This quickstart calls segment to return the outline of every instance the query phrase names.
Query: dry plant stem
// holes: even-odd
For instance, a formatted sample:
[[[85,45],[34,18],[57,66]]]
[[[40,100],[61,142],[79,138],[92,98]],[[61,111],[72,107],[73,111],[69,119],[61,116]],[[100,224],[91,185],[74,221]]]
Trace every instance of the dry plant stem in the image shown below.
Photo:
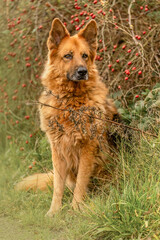
[[[139,85],[137,85],[131,88],[125,93],[124,97],[126,98],[127,94],[135,88],[142,87],[149,87],[151,85],[147,84],[149,85],[141,84]]]
[[[10,0],[6,0],[6,15],[8,20],[9,16],[9,6],[8,3],[9,5],[8,1]]]
[[[131,9],[134,2],[135,4],[135,0],[132,0],[128,8],[128,18],[129,26],[131,30],[131,34],[134,41],[136,45],[140,45],[142,54],[142,67],[144,68],[145,65],[144,60],[144,50],[142,44],[136,40],[134,31],[133,30],[133,26],[131,20],[132,16],[131,18]]]
[[[58,9],[54,7],[56,6],[54,6],[49,2],[47,3],[51,6],[49,7],[52,7],[59,16],[61,19],[65,19],[66,22],[70,23],[70,21],[65,17],[63,16],[65,15],[59,14],[61,13],[57,10]]]
[[[94,117],[86,113],[82,113],[86,116],[90,118],[93,118],[104,122],[108,122],[112,124],[114,124],[118,126],[130,129],[147,135],[152,136],[157,138],[158,136],[154,134],[146,132],[140,129],[136,128],[120,123],[107,119],[105,119],[105,120],[98,117]],[[39,105],[44,106],[48,107],[62,111],[71,111],[67,109],[63,109],[51,106],[52,105],[42,103],[38,101],[37,102],[29,103],[27,103],[28,105],[33,104],[31,105],[36,104],[41,104]],[[77,113],[79,114],[78,111]]]
[[[35,17],[35,23],[36,35],[36,39],[39,50],[39,53],[41,57],[41,61],[43,62],[42,51],[39,40],[38,31],[37,32],[38,26],[38,10],[40,6],[41,2],[42,1],[39,1],[36,8]]]

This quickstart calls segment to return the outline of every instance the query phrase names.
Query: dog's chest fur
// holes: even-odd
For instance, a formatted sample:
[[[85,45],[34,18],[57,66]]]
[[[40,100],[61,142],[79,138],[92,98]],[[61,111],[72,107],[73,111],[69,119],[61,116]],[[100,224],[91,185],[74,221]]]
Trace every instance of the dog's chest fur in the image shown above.
[[[56,150],[61,157],[66,159],[67,163],[74,165],[78,165],[79,158],[82,147],[87,144],[94,144],[93,148],[95,152],[94,154],[95,156],[99,144],[97,138],[99,134],[103,131],[107,123],[103,124],[103,121],[97,119],[95,116],[101,113],[109,115],[113,115],[112,111],[106,109],[106,98],[107,90],[102,82],[99,81],[96,87],[96,83],[92,86],[85,85],[85,88],[79,88],[78,93],[76,89],[71,91],[71,92],[58,89],[53,92],[49,91],[44,91],[41,96],[39,100],[42,104],[39,109],[40,112],[41,128],[47,134],[50,144],[56,148]],[[93,118],[89,117],[93,115]],[[73,166],[76,168],[78,166]]]

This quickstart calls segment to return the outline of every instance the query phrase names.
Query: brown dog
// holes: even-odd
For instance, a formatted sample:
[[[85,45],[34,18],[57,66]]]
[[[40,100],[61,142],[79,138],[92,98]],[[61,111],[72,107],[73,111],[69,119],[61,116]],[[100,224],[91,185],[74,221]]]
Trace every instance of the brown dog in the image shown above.
[[[114,116],[118,114],[113,102],[107,98],[108,91],[104,84],[100,80],[94,61],[96,53],[97,43],[97,28],[96,23],[93,19],[88,23],[84,29],[80,30],[78,34],[71,36],[66,28],[59,19],[54,19],[47,43],[49,52],[47,62],[42,77],[42,83],[45,89],[39,100],[40,104],[39,112],[40,110],[41,129],[45,131],[50,143],[52,153],[52,157],[54,172],[54,191],[51,206],[48,215],[51,216],[57,212],[61,207],[64,188],[65,184],[74,191],[72,205],[74,209],[78,207],[84,198],[91,175],[95,175],[102,162],[106,161],[100,150],[100,144],[105,146],[105,152],[110,152],[109,144],[107,138],[108,130],[110,126],[106,119],[113,120]],[[25,179],[17,185],[17,189],[39,188],[43,190],[49,182],[49,177],[52,177],[52,172],[47,174],[42,174],[34,175]],[[104,139],[107,144],[102,144],[105,142],[99,138]]]

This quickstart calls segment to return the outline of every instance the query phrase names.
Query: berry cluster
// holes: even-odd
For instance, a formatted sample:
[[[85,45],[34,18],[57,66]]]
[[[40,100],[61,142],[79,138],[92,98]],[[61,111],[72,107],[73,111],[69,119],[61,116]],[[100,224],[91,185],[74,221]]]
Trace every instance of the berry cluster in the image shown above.
[[[1,46],[2,50],[0,54],[3,60],[1,63],[3,75],[0,78],[0,120],[2,124],[7,124],[8,133],[7,139],[12,140],[12,131],[20,130],[27,125],[28,131],[33,132],[33,127],[36,128],[33,117],[34,115],[30,108],[27,104],[31,99],[35,100],[39,94],[40,88],[40,77],[43,67],[47,50],[46,43],[52,19],[58,16],[73,35],[82,28],[92,19],[96,20],[98,27],[98,45],[97,54],[95,60],[103,80],[113,91],[122,92],[125,97],[125,103],[131,99],[142,99],[141,90],[147,86],[151,86],[159,80],[160,73],[158,57],[159,52],[158,39],[160,30],[156,21],[156,11],[152,0],[146,5],[132,0],[130,4],[126,1],[122,1],[112,4],[111,1],[91,0],[82,1],[78,0],[72,1],[68,1],[67,6],[65,1],[55,4],[55,1],[41,1],[37,0],[23,1],[10,0],[10,1],[3,0],[2,6],[7,14],[1,17],[3,28],[3,33],[1,41]],[[32,106],[32,111],[37,108]]]

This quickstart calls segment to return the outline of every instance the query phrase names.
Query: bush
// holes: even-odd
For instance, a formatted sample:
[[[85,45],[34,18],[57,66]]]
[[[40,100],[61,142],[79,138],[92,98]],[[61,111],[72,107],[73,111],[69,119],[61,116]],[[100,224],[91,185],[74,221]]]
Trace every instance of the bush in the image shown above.
[[[46,43],[52,20],[57,16],[66,25],[71,34],[75,34],[91,19],[95,19],[99,27],[97,56],[95,60],[102,79],[110,89],[110,93],[125,123],[132,127],[158,134],[160,123],[160,97],[159,38],[160,30],[159,26],[160,14],[160,9],[156,0],[146,1],[137,0],[115,1],[91,0],[79,1],[47,0],[32,0],[28,1],[10,0],[3,0],[1,8],[0,25],[1,25],[0,40],[1,49],[0,56],[1,67],[0,72],[0,123],[1,130],[0,145],[2,169],[1,176],[3,181],[1,183],[4,200],[1,208],[12,203],[16,212],[24,215],[17,202],[23,203],[23,207],[29,210],[35,224],[36,219],[33,208],[33,199],[38,197],[31,195],[17,195],[13,197],[13,184],[20,177],[27,175],[31,172],[48,171],[51,167],[51,158],[49,146],[43,134],[39,129],[39,120],[36,101],[42,90],[40,79],[47,53]],[[160,151],[158,147],[159,139],[154,140],[149,137],[145,143],[137,142],[130,145],[146,146],[142,150],[141,146],[131,153],[122,153],[118,171],[115,175],[117,183],[111,184],[109,195],[104,194],[95,197],[95,204],[92,212],[82,216],[82,221],[78,223],[81,228],[73,234],[72,229],[68,239],[73,239],[77,232],[84,239],[120,239],[119,236],[125,239],[145,239],[149,236],[158,239],[158,199],[158,155]],[[69,216],[68,222],[66,213],[65,218],[67,227],[73,219],[73,225],[77,227],[76,217]],[[40,199],[48,206],[50,201],[41,194]],[[8,189],[4,194],[4,185],[11,189],[9,194]],[[55,220],[55,224],[60,230],[59,222]],[[64,220],[58,219],[64,227]],[[27,196],[27,203],[22,200]],[[126,154],[124,163],[123,154]],[[86,224],[83,220],[86,216]],[[85,233],[79,232],[85,229]],[[8,194],[12,195],[7,198]]]

